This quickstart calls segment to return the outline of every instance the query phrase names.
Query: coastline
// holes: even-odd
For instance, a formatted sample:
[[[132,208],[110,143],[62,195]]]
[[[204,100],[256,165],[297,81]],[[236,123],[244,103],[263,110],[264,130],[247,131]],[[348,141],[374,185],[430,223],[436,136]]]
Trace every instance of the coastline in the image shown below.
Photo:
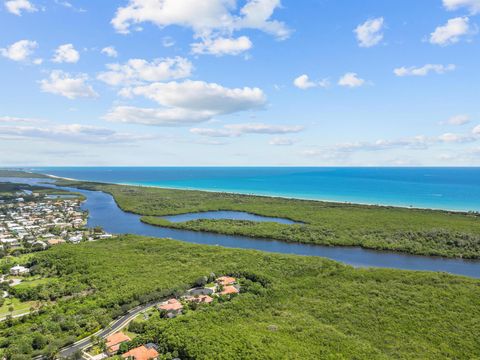
[[[87,180],[78,179],[63,177],[45,173],[41,174],[56,179],[72,181],[97,183],[113,185],[132,186],[173,190],[196,191],[212,193],[221,193],[239,195],[264,197],[265,198],[277,198],[291,200],[310,201],[314,201],[326,203],[342,204],[346,205],[371,206],[389,208],[395,208],[411,210],[424,210],[464,214],[475,212],[474,210],[464,210],[440,208],[415,206],[405,206],[379,203],[357,202],[351,202],[347,201],[313,198],[276,195],[272,194],[271,195],[265,194],[250,193],[238,191],[224,190],[199,189],[195,188],[167,186],[151,185],[132,183],[123,183],[107,182]]]

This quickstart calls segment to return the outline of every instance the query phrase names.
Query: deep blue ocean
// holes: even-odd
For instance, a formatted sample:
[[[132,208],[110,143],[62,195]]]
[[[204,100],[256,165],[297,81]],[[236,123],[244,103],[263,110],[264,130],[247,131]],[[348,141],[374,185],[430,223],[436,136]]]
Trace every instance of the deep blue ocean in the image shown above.
[[[386,168],[324,167],[320,168],[292,167],[42,167],[29,170],[57,176],[91,181],[187,189],[194,189],[287,197],[360,203],[471,211],[480,211],[480,168]]]

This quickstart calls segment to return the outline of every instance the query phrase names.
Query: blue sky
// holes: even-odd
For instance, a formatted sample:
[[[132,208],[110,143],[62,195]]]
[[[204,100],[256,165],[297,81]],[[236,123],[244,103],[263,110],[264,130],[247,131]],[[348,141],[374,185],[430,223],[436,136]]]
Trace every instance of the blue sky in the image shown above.
[[[307,0],[303,1],[283,0],[129,0],[96,2],[75,0],[1,0],[0,27],[0,166],[76,165],[196,165],[349,166],[480,165],[479,48],[480,0]]]

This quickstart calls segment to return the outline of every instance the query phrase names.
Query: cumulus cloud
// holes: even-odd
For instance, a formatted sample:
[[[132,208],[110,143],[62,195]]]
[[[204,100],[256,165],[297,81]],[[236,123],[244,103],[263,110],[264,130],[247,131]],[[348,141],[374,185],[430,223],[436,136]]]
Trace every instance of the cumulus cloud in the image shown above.
[[[125,133],[121,133],[108,129],[100,127],[76,124],[69,124],[65,125],[55,125],[46,127],[26,126],[0,126],[0,136],[9,136],[17,138],[34,139],[46,139],[61,142],[97,143],[101,144],[108,143],[130,143],[142,140],[152,139],[152,136],[140,135]]]
[[[247,36],[242,36],[237,38],[233,38],[219,37],[214,39],[206,38],[201,42],[191,44],[192,53],[197,54],[208,54],[217,56],[230,55],[238,55],[252,48],[252,43]]]
[[[256,29],[273,35],[278,39],[287,39],[292,31],[282,22],[272,19],[274,11],[281,6],[280,0],[247,0],[243,7],[238,8],[235,0],[130,0],[126,6],[118,8],[114,17],[111,22],[116,31],[123,34],[129,33],[132,25],[148,22],[152,23],[162,28],[173,25],[183,26],[193,30],[195,38],[201,38],[204,42],[193,44],[194,51],[202,51],[202,53],[212,53],[216,55],[219,50],[225,52],[226,47],[230,53],[240,53],[240,49],[251,48],[245,38],[230,39],[233,32],[245,29]],[[224,40],[227,35],[229,40]]]
[[[463,143],[472,142],[477,140],[476,138],[469,135],[458,134],[450,133],[446,133],[439,136],[438,139],[439,142],[450,143]]]
[[[36,41],[26,40],[21,40],[12,44],[6,48],[0,48],[0,54],[5,57],[13,61],[19,62],[28,61],[30,57],[34,52],[38,45]]]
[[[382,31],[384,27],[384,17],[378,17],[380,18],[371,19],[362,24],[358,25],[354,32],[355,33],[360,47],[372,47],[380,43],[383,38],[383,34]]]
[[[187,59],[179,57],[171,58],[156,59],[150,62],[142,59],[131,59],[123,64],[107,64],[108,71],[99,74],[98,79],[112,86],[138,84],[144,82],[154,82],[185,78],[191,75],[193,68],[193,64]]]
[[[7,11],[18,16],[21,16],[23,11],[28,12],[35,12],[39,10],[29,1],[27,0],[9,0],[4,2],[4,4]]]
[[[476,14],[480,12],[480,0],[443,0],[443,4],[446,9],[449,10],[456,10],[462,8],[467,8],[472,14]]]
[[[464,125],[470,122],[471,121],[470,116],[464,114],[460,114],[451,117],[445,122],[442,123],[444,124],[453,125],[457,126]]]
[[[248,123],[244,124],[232,124],[226,125],[222,128],[218,129],[206,128],[193,128],[189,131],[198,135],[210,137],[236,137],[248,134],[280,134],[297,133],[303,130],[304,126],[278,125],[272,125],[260,123]]]
[[[72,99],[83,97],[97,97],[98,95],[94,90],[92,86],[87,84],[88,76],[85,74],[72,75],[68,73],[58,70],[53,70],[50,74],[48,79],[44,79],[40,81],[41,91],[63,96]]]
[[[118,53],[116,49],[112,46],[107,46],[109,47],[104,47],[101,51],[101,53],[107,55],[108,57],[112,57],[114,58],[118,57]]]
[[[476,135],[480,135],[480,125],[477,125],[474,129],[473,127],[472,133]]]
[[[56,49],[54,55],[52,59],[53,62],[58,63],[75,63],[79,61],[80,57],[80,55],[78,51],[74,48],[73,44],[63,44]]]
[[[360,78],[359,78],[357,73],[350,72],[345,74],[338,80],[338,85],[352,88],[359,87],[365,84],[365,80]]]
[[[443,74],[447,72],[454,71],[457,67],[453,64],[446,65],[436,64],[427,64],[421,67],[402,67],[394,69],[394,74],[399,77],[410,76],[425,76],[431,73]]]
[[[309,76],[305,74],[304,74],[294,79],[293,84],[298,88],[304,90],[311,88],[320,87],[326,88],[330,85],[328,79],[324,79],[320,81],[317,82],[310,80]]]
[[[121,89],[120,94],[126,97],[143,96],[158,103],[162,108],[142,108],[123,106],[113,108],[104,118],[109,121],[160,126],[183,126],[187,124],[202,122],[209,120],[216,116],[231,114],[238,112],[262,108],[266,102],[266,97],[260,88],[227,88],[214,83],[187,80],[182,82],[154,83],[144,86],[139,86]]]
[[[470,25],[470,19],[467,17],[456,17],[458,18],[449,19],[445,25],[437,27],[434,32],[430,33],[430,43],[443,46],[454,44],[460,41],[463,36],[470,34],[474,32]]]

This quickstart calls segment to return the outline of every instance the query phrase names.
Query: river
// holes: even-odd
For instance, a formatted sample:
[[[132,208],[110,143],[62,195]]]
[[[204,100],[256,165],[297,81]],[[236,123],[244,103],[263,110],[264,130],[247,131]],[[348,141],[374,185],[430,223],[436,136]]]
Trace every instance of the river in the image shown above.
[[[87,200],[81,204],[83,210],[89,210],[88,227],[100,226],[108,232],[119,234],[125,233],[162,238],[170,238],[197,244],[216,245],[231,248],[253,249],[267,252],[324,257],[358,267],[375,267],[411,270],[439,271],[454,274],[480,278],[480,261],[474,260],[452,259],[437,257],[420,256],[391,252],[364,249],[359,247],[324,246],[293,243],[288,243],[280,241],[219,234],[172,229],[149,225],[140,221],[141,216],[125,212],[119,208],[111,195],[103,192],[64,187],[58,187],[52,184],[48,186],[83,194]],[[0,180],[34,185],[45,181],[45,179],[27,179],[5,178]]]

